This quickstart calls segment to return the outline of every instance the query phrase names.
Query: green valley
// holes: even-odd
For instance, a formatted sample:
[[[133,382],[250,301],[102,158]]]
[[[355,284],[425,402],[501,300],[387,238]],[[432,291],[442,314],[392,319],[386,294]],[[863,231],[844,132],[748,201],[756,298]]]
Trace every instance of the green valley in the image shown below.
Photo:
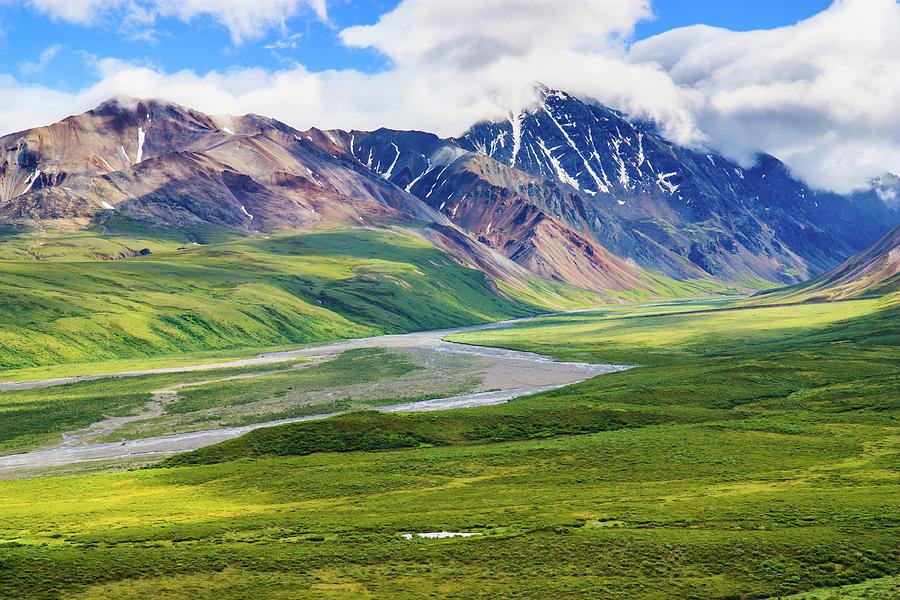
[[[192,246],[120,261],[70,260],[0,262],[0,367],[9,370],[63,363],[81,363],[213,350],[295,345],[323,340],[462,325],[544,312],[549,308],[538,299],[538,293],[550,292],[549,300],[561,306],[584,305],[593,297],[576,289],[535,282],[536,289],[515,290],[519,298],[498,297],[482,273],[462,266],[423,240],[401,230],[335,230],[316,233],[240,239],[202,246]]]
[[[894,0],[837,0],[827,9],[719,5],[716,10],[657,0],[598,0],[490,2],[284,0],[256,2],[0,1],[0,116],[0,600],[422,600],[900,600],[900,176],[896,120],[900,3]]]
[[[721,303],[626,307],[547,317],[509,328],[455,334],[458,341],[536,351],[563,359],[637,363],[637,368],[494,406],[429,413],[353,413],[324,420],[273,427],[164,461],[161,468],[74,477],[0,481],[2,560],[0,594],[10,597],[63,598],[241,598],[251,594],[274,598],[516,598],[520,597],[649,598],[831,598],[866,590],[871,598],[891,598],[899,571],[900,435],[896,411],[900,390],[893,374],[900,335],[900,312],[887,301],[865,301],[736,310]],[[439,540],[403,540],[401,532],[470,531],[480,536]]]

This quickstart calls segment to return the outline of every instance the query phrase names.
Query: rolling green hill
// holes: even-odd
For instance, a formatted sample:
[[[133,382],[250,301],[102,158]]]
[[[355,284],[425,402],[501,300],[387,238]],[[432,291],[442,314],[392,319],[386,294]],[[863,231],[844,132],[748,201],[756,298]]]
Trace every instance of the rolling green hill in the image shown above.
[[[898,307],[875,299],[841,303],[733,310],[701,305],[614,309],[545,318],[513,329],[458,334],[456,340],[540,351],[565,359],[631,362],[645,366],[497,406],[424,414],[357,414],[269,429],[168,461],[170,467],[76,477],[0,481],[1,597],[20,598],[300,598],[608,598],[615,600],[834,598],[896,598],[900,556],[898,387],[893,373],[900,326]],[[403,540],[399,534],[443,530],[481,533],[473,538]]]
[[[445,253],[405,231],[356,229],[238,239],[202,246],[164,248],[162,252],[116,261],[84,260],[0,261],[0,369],[8,370],[41,365],[174,354],[202,350],[303,344],[321,340],[446,327],[545,312],[548,306],[538,299],[539,292],[559,304],[589,303],[593,296],[575,289],[538,282],[531,297],[521,290],[517,299],[497,293],[496,285],[481,272],[461,266]]]
[[[751,301],[757,303],[787,303],[844,299],[866,297],[880,297],[900,291],[900,227],[892,230],[870,248],[849,258],[816,278],[790,286],[758,294]]]
[[[677,281],[648,272],[648,287],[600,295],[563,282],[543,280],[523,270],[512,273],[487,272],[470,267],[467,257],[489,272],[502,263],[483,262],[478,256],[457,256],[432,244],[417,230],[393,226],[354,228],[333,225],[308,232],[285,231],[268,235],[249,234],[223,228],[207,228],[203,233],[206,245],[191,244],[182,233],[163,234],[117,217],[100,228],[84,230],[8,230],[0,242],[0,371],[6,371],[6,378],[18,378],[12,371],[42,366],[169,356],[216,350],[282,347],[334,339],[444,328],[602,304],[651,299],[736,293],[738,288],[709,280]]]

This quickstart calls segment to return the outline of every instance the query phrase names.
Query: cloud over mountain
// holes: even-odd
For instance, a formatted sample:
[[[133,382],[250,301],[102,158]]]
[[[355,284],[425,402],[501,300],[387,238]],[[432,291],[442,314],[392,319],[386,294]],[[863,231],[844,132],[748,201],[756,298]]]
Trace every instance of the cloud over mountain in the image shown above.
[[[498,117],[529,105],[534,81],[601,101],[633,115],[654,120],[677,143],[713,148],[746,163],[759,151],[775,154],[812,185],[845,192],[884,172],[900,169],[900,63],[900,4],[895,0],[840,0],[821,14],[792,26],[766,31],[736,32],[702,26],[674,30],[628,46],[636,23],[652,17],[650,0],[494,0],[445,2],[405,0],[373,24],[345,29],[339,35],[346,47],[375,49],[392,60],[387,70],[372,74],[349,69],[314,73],[298,63],[277,71],[246,67],[205,73],[189,71],[169,72],[154,66],[101,57],[95,64],[97,83],[73,94],[22,85],[10,76],[0,76],[0,131],[6,132],[51,121],[118,93],[165,97],[210,112],[263,113],[295,125],[371,129],[382,126],[433,131],[442,135],[457,135],[479,119]],[[304,7],[326,16],[324,0],[262,0],[253,3],[198,0],[149,0],[143,4],[163,15],[186,19],[205,12],[225,25],[240,40]],[[95,0],[77,0],[66,5],[99,10]],[[32,0],[49,11],[59,0]]]
[[[121,20],[150,25],[159,17],[174,17],[186,22],[202,15],[208,16],[228,28],[235,43],[258,37],[266,30],[284,23],[287,19],[305,9],[311,9],[322,19],[327,18],[326,0],[103,0],[28,0],[30,5],[56,19],[84,25],[92,25],[104,17],[111,16]]]
[[[674,30],[635,44],[627,56],[633,64],[657,64],[689,98],[697,100],[691,107],[699,127],[712,144],[740,159],[748,160],[761,149],[780,157],[805,179],[842,192],[900,165],[900,63],[900,5],[894,0],[840,0],[828,10],[794,26],[765,31],[737,32],[700,26]]]

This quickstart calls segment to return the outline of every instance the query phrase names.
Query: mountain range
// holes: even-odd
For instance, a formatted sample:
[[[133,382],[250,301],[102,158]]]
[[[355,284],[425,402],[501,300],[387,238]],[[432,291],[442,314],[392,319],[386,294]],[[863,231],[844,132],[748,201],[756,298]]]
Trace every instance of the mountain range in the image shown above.
[[[851,257],[817,277],[811,280],[755,296],[753,300],[763,303],[775,301],[780,303],[793,302],[825,301],[876,296],[883,296],[900,292],[900,226],[891,231],[869,248]]]
[[[481,122],[456,139],[443,140],[423,134],[382,130],[371,133],[352,132],[349,149],[358,159],[509,256],[517,257],[524,232],[497,228],[496,219],[525,224],[534,213],[568,227],[570,231],[643,268],[655,269],[673,278],[716,277],[736,282],[753,276],[782,284],[803,280],[866,248],[900,221],[898,206],[889,196],[897,191],[897,180],[883,180],[880,188],[847,196],[813,190],[795,178],[779,160],[762,154],[755,165],[747,169],[717,154],[699,152],[677,146],[659,135],[651,125],[626,120],[623,115],[596,103],[582,101],[563,92],[541,88],[537,107],[501,122]]]
[[[900,181],[888,175],[870,190],[846,196],[814,190],[795,178],[777,158],[762,154],[754,166],[744,167],[720,155],[683,148],[663,138],[652,124],[635,121],[595,102],[541,87],[533,108],[503,120],[479,122],[458,137],[443,139],[431,133],[382,129],[372,132],[312,129],[304,132],[263,116],[213,116],[160,100],[113,99],[88,112],[48,126],[0,137],[0,224],[17,231],[64,227],[70,229],[140,227],[202,245],[223,231],[258,236],[280,231],[307,231],[333,226],[408,228],[462,262],[510,286],[527,287],[535,276],[602,293],[655,292],[669,281],[716,281],[749,287],[789,284],[814,277],[868,247],[900,223]]]

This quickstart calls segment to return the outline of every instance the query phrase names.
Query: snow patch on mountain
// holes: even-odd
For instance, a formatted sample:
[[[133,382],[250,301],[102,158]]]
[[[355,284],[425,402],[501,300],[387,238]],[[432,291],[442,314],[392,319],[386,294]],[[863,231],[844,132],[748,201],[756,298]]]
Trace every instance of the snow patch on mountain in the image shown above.
[[[668,181],[668,179],[677,175],[677,172],[669,172],[671,173],[657,174],[657,183],[662,190],[671,194],[674,194],[679,188],[679,186]]]
[[[392,174],[394,168],[399,158],[401,153],[399,148],[396,143],[391,143],[396,153],[395,157],[393,161],[388,169],[383,175],[384,178],[389,180]]]
[[[524,116],[523,112],[510,118],[510,124],[512,129],[513,143],[512,155],[510,161],[511,166],[515,167],[518,154],[521,148],[522,126],[522,120]]]
[[[20,195],[24,195],[28,193],[32,188],[34,184],[41,175],[41,170],[36,168],[30,177],[26,181],[26,187]]]
[[[142,162],[143,154],[143,148],[145,140],[145,133],[142,127],[138,127],[138,142],[136,158],[136,163]]]
[[[580,190],[580,186],[577,180],[569,175],[562,166],[560,161],[552,154],[553,150],[558,150],[559,146],[549,149],[544,144],[543,140],[538,140],[538,145],[541,149],[549,161],[555,172],[557,179],[563,183]]]

